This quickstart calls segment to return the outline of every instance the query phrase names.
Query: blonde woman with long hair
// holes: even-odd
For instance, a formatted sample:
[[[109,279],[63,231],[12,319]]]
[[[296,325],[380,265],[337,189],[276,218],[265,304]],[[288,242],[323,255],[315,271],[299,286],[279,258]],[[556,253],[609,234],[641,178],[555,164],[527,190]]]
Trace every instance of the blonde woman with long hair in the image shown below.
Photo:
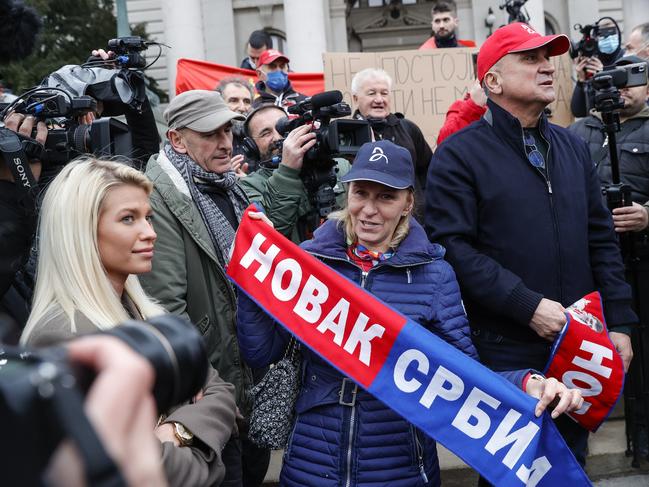
[[[153,184],[139,171],[117,162],[88,159],[80,159],[67,165],[50,185],[44,197],[39,224],[37,280],[33,300],[33,307],[20,343],[37,346],[66,339],[76,334],[108,329],[129,318],[141,319],[161,314],[166,311],[146,296],[136,276],[151,270],[156,235],[151,224],[151,209],[148,203]]]
[[[56,177],[45,194],[39,221],[39,257],[32,311],[21,339],[22,345],[43,346],[66,341],[74,336],[109,329],[128,319],[144,319],[165,313],[164,309],[149,298],[141,288],[137,275],[151,271],[156,235],[151,221],[152,213],[149,198],[153,185],[145,175],[134,169],[116,162],[86,158],[71,162]],[[161,418],[158,425],[150,425],[162,445],[162,461],[169,485],[218,485],[225,473],[220,454],[234,427],[235,414],[234,387],[222,381],[211,367],[208,382],[192,403],[181,406]]]

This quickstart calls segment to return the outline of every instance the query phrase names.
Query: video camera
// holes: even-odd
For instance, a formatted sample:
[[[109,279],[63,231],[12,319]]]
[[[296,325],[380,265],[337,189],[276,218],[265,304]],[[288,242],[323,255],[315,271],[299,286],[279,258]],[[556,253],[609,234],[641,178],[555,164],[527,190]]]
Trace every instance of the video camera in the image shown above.
[[[284,137],[297,127],[310,123],[314,125],[314,132],[316,136],[316,144],[305,154],[304,161],[305,165],[313,164],[327,166],[333,165],[332,158],[342,156],[354,156],[364,143],[371,141],[371,132],[369,123],[364,120],[330,120],[334,118],[345,117],[351,115],[351,107],[346,103],[342,101],[343,97],[341,91],[333,90],[314,95],[295,105],[288,108],[289,114],[298,116],[294,118],[286,117],[279,120],[276,125],[276,131]]]
[[[632,205],[631,190],[629,186],[621,183],[617,150],[616,134],[620,129],[619,109],[624,108],[624,102],[621,98],[619,89],[629,87],[646,86],[648,82],[648,66],[646,62],[640,62],[619,66],[606,68],[592,77],[592,85],[595,91],[595,109],[601,113],[602,119],[607,136],[611,165],[612,178],[613,184],[603,188],[603,192],[606,197],[608,207],[612,210],[619,207]],[[623,249],[629,245],[623,242]]]
[[[3,445],[11,444],[10,448],[2,448],[3,465],[12,465],[3,472],[3,482],[7,485],[41,485],[42,481],[40,477],[61,440],[67,437],[76,442],[84,462],[97,464],[96,458],[101,450],[96,444],[96,437],[83,412],[83,397],[94,380],[93,372],[68,362],[64,347],[56,347],[30,351],[21,348],[0,346],[0,415],[3,419],[5,439]],[[202,337],[188,321],[171,315],[163,315],[143,322],[128,321],[103,333],[120,339],[147,359],[155,370],[155,383],[152,391],[159,413],[168,411],[172,407],[191,399],[205,383],[207,375],[207,355]],[[99,474],[108,475],[105,470]]]
[[[33,116],[37,119],[48,123],[48,134],[43,151],[39,154],[27,153],[28,159],[36,158],[47,164],[62,165],[82,154],[90,153],[100,157],[109,157],[117,155],[126,155],[132,153],[132,142],[128,126],[122,122],[113,118],[103,118],[95,120],[89,125],[79,124],[78,117],[97,110],[97,102],[90,96],[72,96],[62,90],[49,88],[37,88],[20,96],[10,107],[15,112]],[[4,105],[5,110],[10,106]]]
[[[579,56],[590,57],[597,57],[603,61],[612,56],[619,50],[621,43],[621,36],[619,27],[613,18],[609,17],[602,17],[593,24],[582,25],[580,24],[575,24],[574,29],[580,32],[582,36],[579,41],[571,43],[570,55],[573,59]],[[600,48],[599,41],[610,36],[617,36],[617,47],[609,52],[603,52]],[[609,20],[613,25],[601,27],[600,23],[605,20]]]

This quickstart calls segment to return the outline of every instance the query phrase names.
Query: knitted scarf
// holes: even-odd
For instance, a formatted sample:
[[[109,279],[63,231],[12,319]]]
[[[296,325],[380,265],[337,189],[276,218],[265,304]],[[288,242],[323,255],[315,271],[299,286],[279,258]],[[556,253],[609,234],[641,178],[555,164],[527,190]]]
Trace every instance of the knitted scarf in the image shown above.
[[[221,174],[206,171],[201,167],[186,154],[177,153],[168,141],[164,146],[165,155],[179,172],[189,187],[190,193],[198,208],[215,248],[218,259],[222,266],[226,265],[229,258],[230,249],[233,243],[236,230],[210,196],[205,194],[200,190],[199,186],[211,186],[226,192],[233,205],[237,220],[239,222],[249,202],[243,190],[238,186],[236,174],[232,170]]]

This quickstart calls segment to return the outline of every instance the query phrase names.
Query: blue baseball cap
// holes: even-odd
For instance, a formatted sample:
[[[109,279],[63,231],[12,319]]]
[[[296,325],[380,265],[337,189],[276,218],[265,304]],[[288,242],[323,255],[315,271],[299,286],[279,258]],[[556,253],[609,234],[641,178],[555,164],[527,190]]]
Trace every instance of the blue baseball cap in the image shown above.
[[[373,181],[395,189],[403,189],[414,187],[414,166],[410,152],[406,149],[387,140],[364,143],[359,150],[353,162],[351,170],[341,178],[341,182],[362,181]]]

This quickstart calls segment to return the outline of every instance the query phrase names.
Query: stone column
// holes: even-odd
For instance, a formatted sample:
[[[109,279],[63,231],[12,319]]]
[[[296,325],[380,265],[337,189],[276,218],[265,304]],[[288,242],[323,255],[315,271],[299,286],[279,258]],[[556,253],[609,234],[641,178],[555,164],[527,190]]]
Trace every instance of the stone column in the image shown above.
[[[236,40],[234,28],[234,13],[232,0],[202,0],[203,23],[205,48],[205,60],[213,62],[238,67],[241,59],[237,59],[236,52]]]
[[[641,24],[649,21],[649,5],[647,4],[647,0],[624,0],[623,5],[624,30],[623,33],[623,42],[625,42],[627,37],[629,36],[633,28]]]
[[[291,69],[297,72],[318,72],[323,71],[322,54],[327,48],[325,29],[325,16],[323,0],[284,0],[284,13],[287,42],[286,54],[291,60]]]
[[[176,63],[179,58],[205,59],[205,49],[203,27],[203,18],[201,4],[201,0],[185,0],[181,2],[177,0],[161,0],[165,33],[165,43],[171,47],[167,52],[168,91],[171,99],[175,96]]]
[[[535,30],[543,35],[545,32],[545,20],[544,7],[543,0],[529,0],[524,7],[527,11],[530,17],[529,23]]]

